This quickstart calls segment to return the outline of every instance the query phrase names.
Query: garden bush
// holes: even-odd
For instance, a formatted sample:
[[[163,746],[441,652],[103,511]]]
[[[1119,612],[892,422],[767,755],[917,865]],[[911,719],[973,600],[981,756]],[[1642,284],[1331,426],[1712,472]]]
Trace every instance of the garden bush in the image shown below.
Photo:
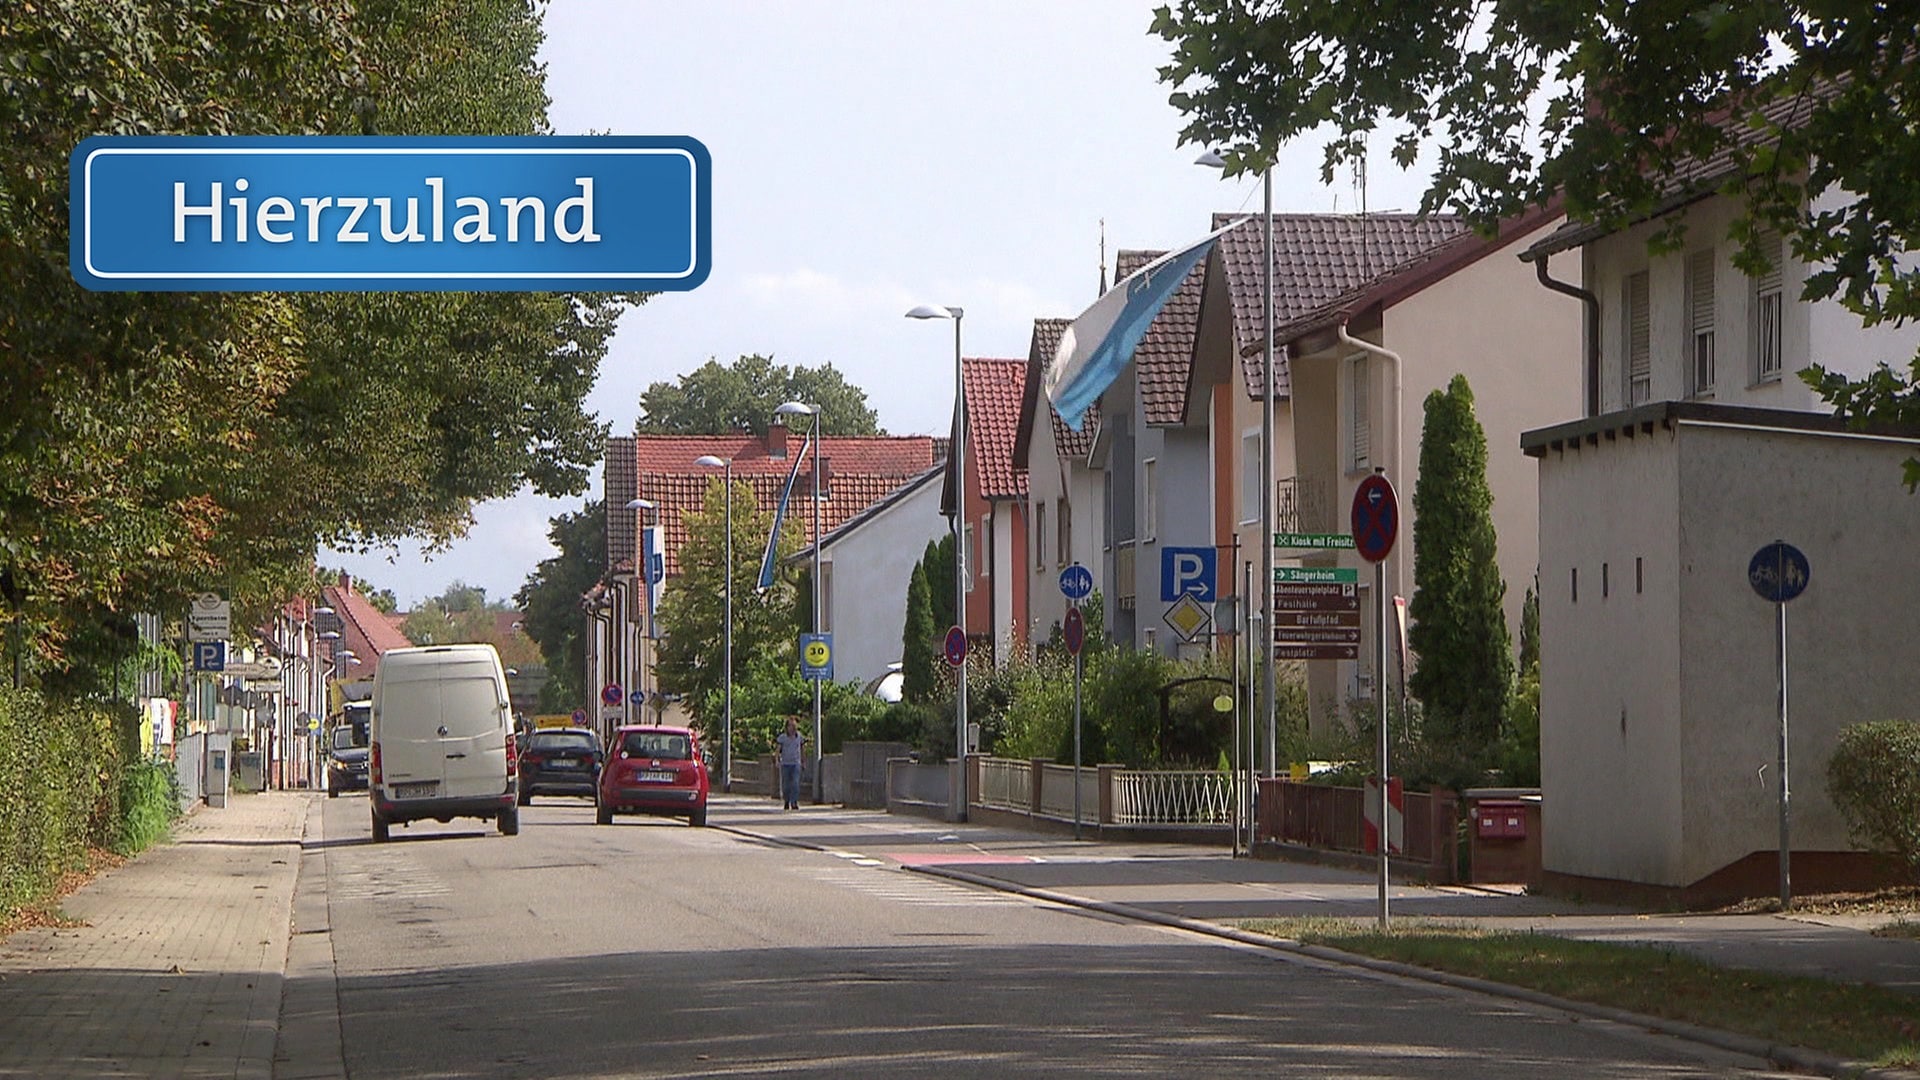
[[[179,811],[180,797],[178,781],[172,763],[135,761],[123,771],[120,786],[121,826],[113,849],[124,855],[131,855],[143,850],[162,838]]]
[[[1851,725],[1843,730],[1826,769],[1829,794],[1848,824],[1854,843],[1869,849],[1889,853],[1902,862],[1916,880],[1920,880],[1920,721],[1882,721]]]
[[[112,846],[121,829],[119,774],[123,733],[116,730],[115,714],[100,707],[54,704],[32,689],[0,688],[0,911],[9,911],[42,897],[62,873],[83,866],[88,846]]]

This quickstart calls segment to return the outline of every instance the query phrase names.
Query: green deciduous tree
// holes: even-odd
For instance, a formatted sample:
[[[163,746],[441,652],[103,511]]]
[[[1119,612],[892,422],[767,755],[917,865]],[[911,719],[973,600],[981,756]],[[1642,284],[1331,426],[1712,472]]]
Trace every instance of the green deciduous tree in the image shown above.
[[[1717,161],[1714,189],[1746,201],[1727,236],[1743,246],[1742,267],[1757,271],[1764,261],[1750,245],[1757,228],[1778,228],[1815,272],[1806,282],[1805,299],[1837,298],[1868,325],[1920,317],[1920,264],[1894,256],[1920,247],[1920,5],[1857,0],[1820,4],[1551,0],[1491,5],[1457,2],[1358,5],[1336,0],[1179,0],[1156,11],[1152,30],[1175,45],[1172,59],[1159,73],[1188,122],[1185,141],[1229,148],[1231,170],[1263,169],[1290,138],[1327,131],[1322,176],[1359,158],[1369,137],[1383,131],[1403,167],[1428,150],[1436,169],[1422,209],[1459,211],[1483,226],[1558,196],[1571,217],[1618,227],[1671,208],[1673,191],[1700,178],[1698,162]],[[1853,382],[1814,367],[1804,376],[1845,413],[1865,421],[1920,421],[1920,359]],[[1670,214],[1651,240],[1658,250],[1677,245],[1685,218]],[[1908,461],[1907,480],[1920,482],[1920,461]]]
[[[1419,660],[1408,687],[1420,701],[1428,740],[1470,758],[1486,752],[1501,731],[1513,672],[1511,640],[1502,609],[1505,587],[1499,574],[1496,537],[1491,515],[1492,495],[1486,479],[1487,448],[1484,433],[1473,412],[1473,395],[1464,376],[1456,374],[1445,391],[1435,390],[1426,398],[1418,477],[1414,495],[1415,590],[1410,609],[1413,622],[1408,641]]]
[[[703,715],[724,680],[724,603],[726,574],[724,554],[725,484],[715,477],[709,483],[701,509],[685,514],[688,540],[678,551],[679,576],[669,581],[658,614],[664,636],[658,654],[658,679],[664,692],[683,694],[703,721],[719,719]],[[756,590],[764,539],[772,528],[773,508],[761,509],[748,482],[735,480],[733,494],[733,651],[736,683],[758,662],[797,666],[795,626],[796,588],[793,573],[783,571],[765,593]],[[790,514],[783,526],[777,553],[781,560],[800,548],[803,538],[798,520]]]
[[[673,382],[655,381],[640,396],[641,417],[635,429],[638,434],[722,434],[743,430],[764,435],[777,406],[790,400],[822,406],[824,429],[828,436],[882,434],[875,412],[867,406],[865,391],[846,382],[843,375],[830,363],[813,368],[775,364],[770,356],[748,355],[725,367],[712,359]]]
[[[542,686],[540,708],[550,712],[570,711],[590,705],[592,688],[585,686],[586,652],[588,641],[587,618],[582,607],[582,596],[606,575],[605,542],[606,515],[604,501],[594,500],[579,511],[551,518],[548,536],[558,553],[541,561],[515,595],[515,601],[523,611],[524,630],[540,649],[549,678]]]
[[[935,628],[928,585],[923,566],[916,564],[911,574],[907,593],[905,622],[903,627],[902,652],[903,700],[914,703],[926,703],[931,700],[936,686],[935,657]]]
[[[533,134],[547,130],[539,9],[520,0],[323,0],[265,7],[204,0],[45,0],[0,7],[0,281],[0,540],[0,617],[39,649],[43,664],[70,667],[99,662],[84,622],[137,610],[178,613],[192,593],[214,589],[236,600],[236,622],[261,624],[277,602],[308,582],[317,547],[357,548],[411,535],[442,542],[465,529],[472,503],[530,486],[553,495],[581,490],[604,433],[582,404],[626,296],[554,294],[87,293],[68,274],[67,154],[89,134]]]

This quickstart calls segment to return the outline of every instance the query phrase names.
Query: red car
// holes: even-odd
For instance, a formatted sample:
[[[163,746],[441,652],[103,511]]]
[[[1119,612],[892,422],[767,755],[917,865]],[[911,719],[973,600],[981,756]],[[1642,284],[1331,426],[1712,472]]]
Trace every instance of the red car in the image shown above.
[[[687,817],[693,827],[706,825],[709,777],[697,734],[689,728],[658,726],[624,726],[614,730],[601,771],[597,795],[597,823],[610,824],[616,811]]]

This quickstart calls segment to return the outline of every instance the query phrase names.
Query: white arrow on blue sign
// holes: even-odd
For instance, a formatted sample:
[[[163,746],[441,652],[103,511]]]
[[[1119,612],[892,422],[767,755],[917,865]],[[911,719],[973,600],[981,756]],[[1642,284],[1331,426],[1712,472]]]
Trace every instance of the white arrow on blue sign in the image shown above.
[[[1077,563],[1062,570],[1059,576],[1059,587],[1066,598],[1077,601],[1087,598],[1093,589],[1093,578],[1089,569]]]

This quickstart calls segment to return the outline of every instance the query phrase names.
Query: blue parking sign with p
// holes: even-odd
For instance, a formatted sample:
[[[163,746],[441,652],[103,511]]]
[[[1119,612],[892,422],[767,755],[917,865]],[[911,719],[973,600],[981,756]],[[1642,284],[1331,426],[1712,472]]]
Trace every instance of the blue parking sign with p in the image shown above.
[[[1216,599],[1216,550],[1211,547],[1168,547],[1162,549],[1161,600],[1166,603],[1178,600],[1181,596],[1191,594],[1201,603],[1213,603]]]
[[[204,672],[219,672],[224,670],[227,643],[223,641],[192,642],[194,671]]]

